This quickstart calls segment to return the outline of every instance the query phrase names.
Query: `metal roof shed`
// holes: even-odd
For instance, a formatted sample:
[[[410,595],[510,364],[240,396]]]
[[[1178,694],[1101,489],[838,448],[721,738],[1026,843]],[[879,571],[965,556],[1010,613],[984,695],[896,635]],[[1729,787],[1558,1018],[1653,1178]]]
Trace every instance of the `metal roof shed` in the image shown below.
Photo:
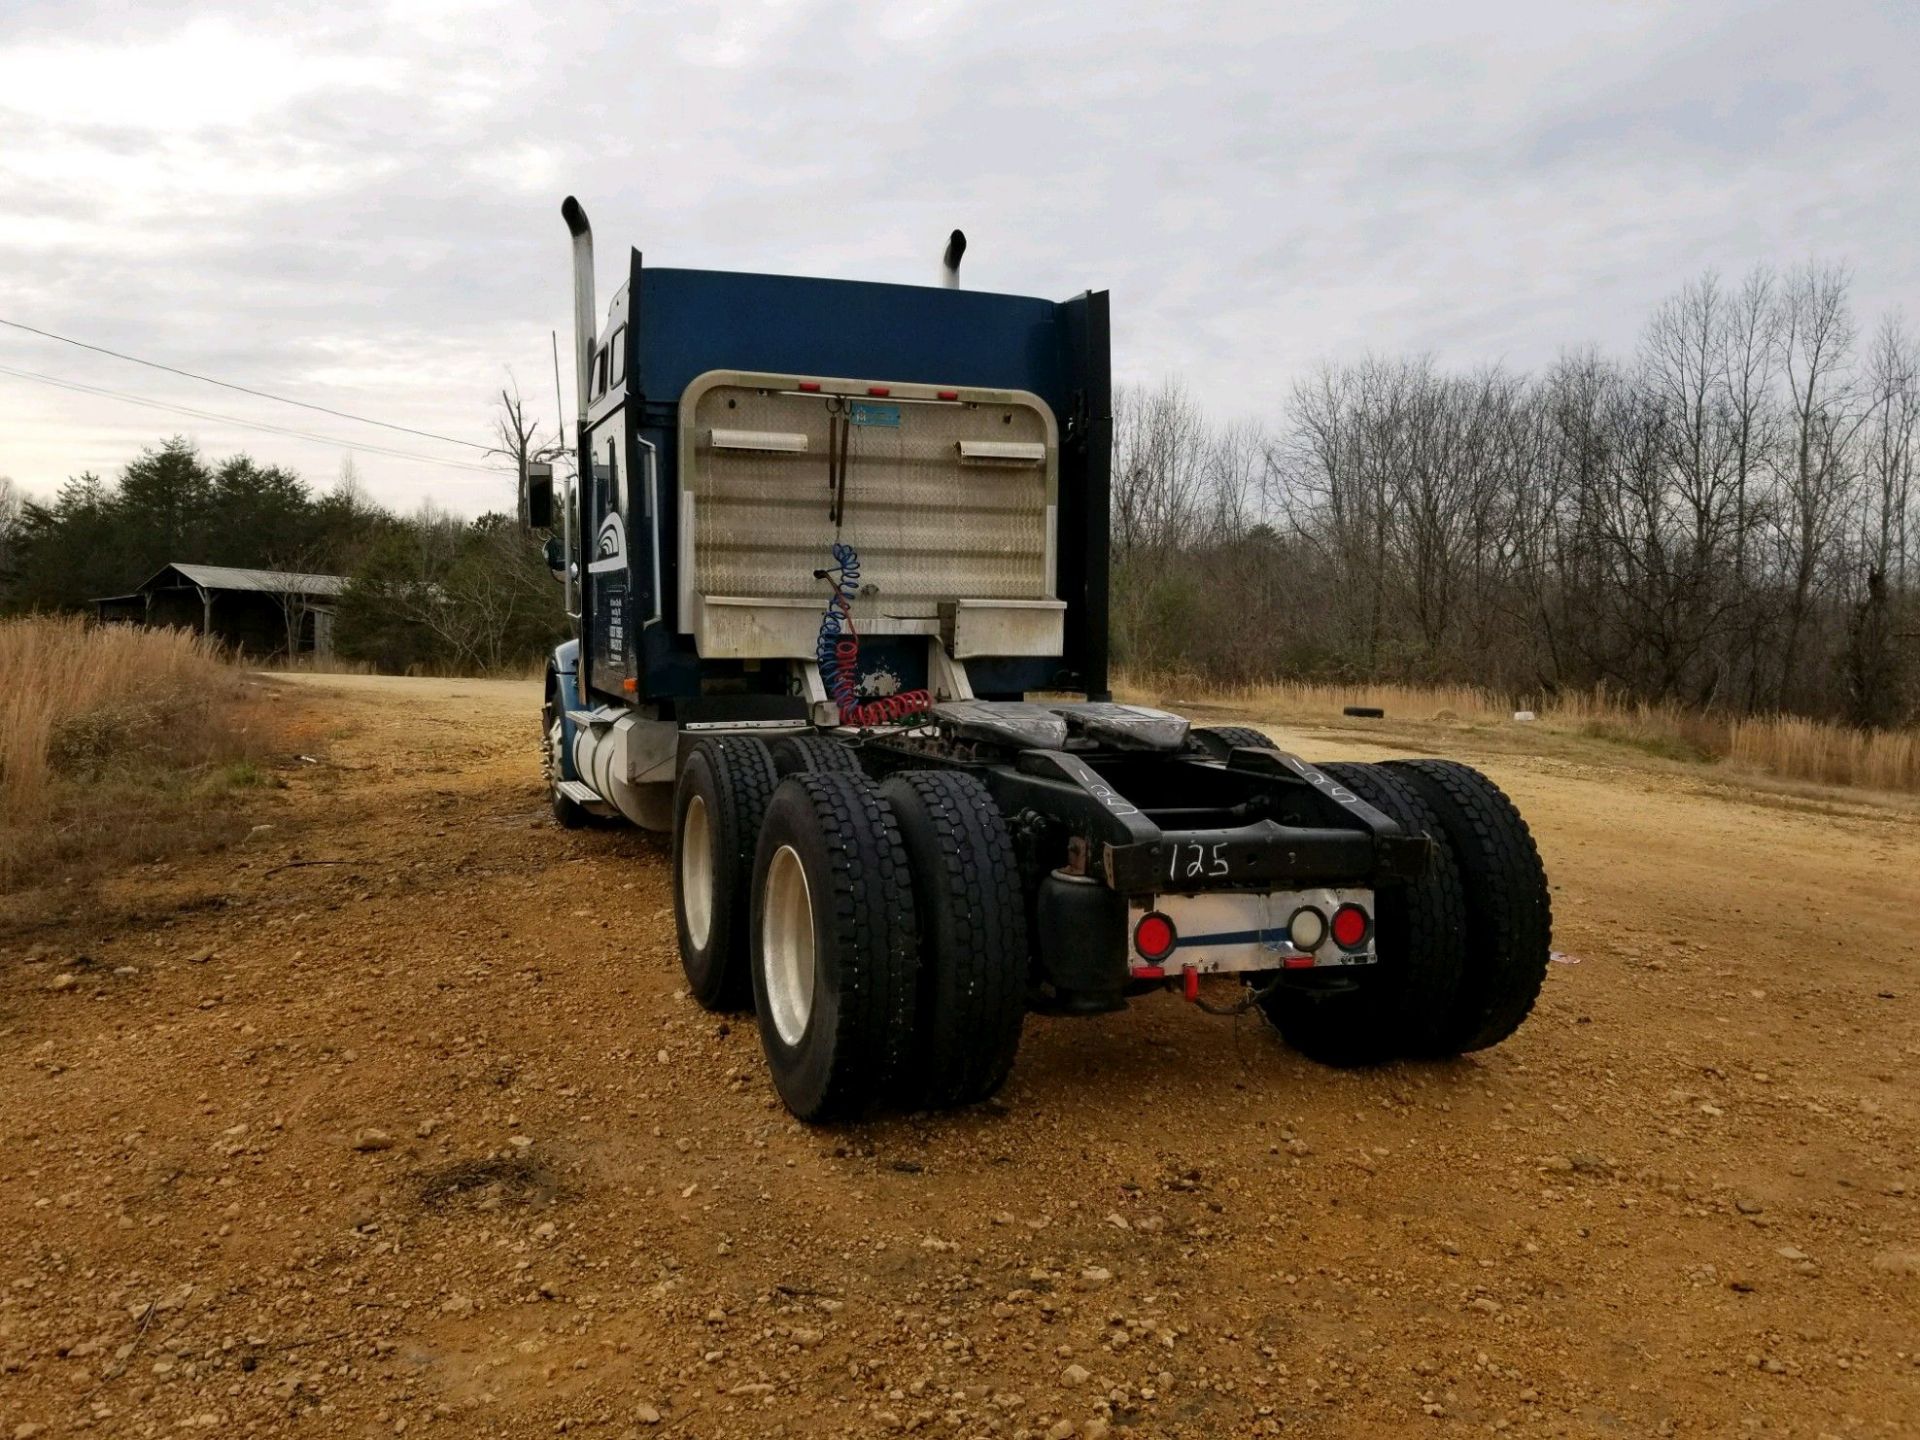
[[[237,650],[259,653],[330,653],[334,606],[348,582],[344,576],[175,562],[164,566],[129,595],[97,598],[93,603],[101,620],[187,628],[221,640]]]

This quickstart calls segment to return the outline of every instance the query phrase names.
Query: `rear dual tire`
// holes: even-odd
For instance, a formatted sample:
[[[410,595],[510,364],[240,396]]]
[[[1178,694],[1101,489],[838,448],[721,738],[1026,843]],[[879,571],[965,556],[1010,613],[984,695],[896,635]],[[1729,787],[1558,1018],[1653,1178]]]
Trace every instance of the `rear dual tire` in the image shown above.
[[[747,901],[753,882],[755,852],[765,811],[779,779],[766,745],[756,738],[720,737],[695,743],[681,768],[674,794],[674,899],[679,950],[689,993],[704,1009],[737,1012],[751,1003],[748,957]]]
[[[1013,1064],[1024,1017],[1027,947],[1024,911],[1005,824],[985,787],[971,776],[949,771],[904,771],[878,786],[861,774],[806,770],[782,782],[766,812],[755,863],[751,973],[762,1041],[776,1088],[794,1115],[811,1123],[843,1118],[881,1100],[901,1108],[950,1108],[983,1100],[1001,1088]]]
[[[1433,844],[1428,868],[1414,880],[1381,886],[1375,896],[1377,964],[1348,978],[1349,988],[1321,992],[1284,985],[1264,998],[1262,1007],[1290,1045],[1311,1059],[1340,1067],[1373,1064],[1401,1057],[1442,1058],[1490,1047],[1511,1036],[1531,1011],[1544,979],[1550,944],[1550,900],[1546,875],[1528,828],[1512,803],[1488,777],[1455,761],[1417,760],[1319,766],[1322,772],[1395,821],[1405,832],[1427,834]]]
[[[921,954],[911,1065],[898,1092],[905,1103],[928,1108],[950,1108],[983,1101],[1001,1088],[1014,1062],[1024,1022],[1029,951],[1023,893],[1006,824],[990,794],[978,778],[956,771],[926,770],[895,773],[879,788],[896,818],[909,859]]]
[[[1458,989],[1419,1054],[1450,1055],[1492,1047],[1511,1036],[1530,1013],[1544,984],[1551,946],[1551,900],[1548,880],[1530,829],[1510,799],[1485,775],[1456,761],[1419,759],[1388,762],[1386,768],[1411,782],[1439,820],[1451,848],[1461,881],[1470,946]]]
[[[820,1123],[856,1114],[909,1070],[919,953],[908,856],[890,807],[864,775],[806,771],[782,781],[767,807],[754,862],[751,907],[751,982],[762,1044],[776,1088],[790,1111],[803,1122]]]
[[[1322,773],[1395,822],[1406,834],[1428,834],[1433,847],[1426,871],[1409,881],[1381,885],[1375,892],[1375,964],[1338,977],[1344,988],[1320,990],[1284,985],[1268,994],[1262,1007],[1288,1044],[1312,1060],[1341,1067],[1376,1064],[1405,1055],[1431,1053],[1435,1019],[1452,1006],[1466,962],[1465,900],[1446,831],[1418,791],[1404,779],[1377,765],[1335,763],[1318,766]]]
[[[674,879],[677,935],[690,994],[711,1011],[753,1007],[776,1087],[793,1114],[808,1122],[836,1119],[883,1100],[904,1108],[949,1108],[985,1099],[1005,1083],[1024,1019],[1028,957],[1025,914],[1008,831],[988,791],[972,776],[952,771],[904,771],[879,786],[861,773],[847,747],[815,737],[790,737],[769,746],[755,738],[728,737],[702,741],[689,752],[676,786]]]

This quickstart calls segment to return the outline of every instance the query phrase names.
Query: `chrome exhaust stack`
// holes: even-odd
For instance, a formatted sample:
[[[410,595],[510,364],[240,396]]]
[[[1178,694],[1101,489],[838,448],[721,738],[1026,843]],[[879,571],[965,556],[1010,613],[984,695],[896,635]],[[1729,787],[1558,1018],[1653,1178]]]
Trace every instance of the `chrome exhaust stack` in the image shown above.
[[[966,248],[966,237],[962,231],[955,229],[951,235],[942,259],[942,283],[947,288],[959,288],[959,267]]]
[[[591,228],[586,212],[575,197],[569,195],[562,204],[562,214],[572,235],[578,412],[580,423],[585,424],[589,406],[592,362],[597,336],[593,250]]]
[[[562,204],[562,214],[572,235],[578,420],[583,438],[589,406],[592,359],[597,339],[594,271],[591,227],[583,207],[570,195]],[[579,498],[577,482],[566,489],[562,511],[564,554],[567,562],[564,573],[565,609],[578,638],[581,607],[579,552]]]

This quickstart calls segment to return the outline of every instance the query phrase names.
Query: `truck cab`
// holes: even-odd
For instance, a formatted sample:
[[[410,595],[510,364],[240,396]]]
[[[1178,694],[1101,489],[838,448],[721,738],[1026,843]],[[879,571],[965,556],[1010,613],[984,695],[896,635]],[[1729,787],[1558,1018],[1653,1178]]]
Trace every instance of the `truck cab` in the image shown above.
[[[924,693],[934,702],[1014,698],[1041,689],[1107,699],[1107,525],[1111,418],[1106,293],[1086,293],[1063,302],[928,286],[647,267],[636,248],[602,321],[592,315],[592,242],[583,211],[570,201],[575,250],[578,395],[577,476],[563,532],[579,646],[554,660],[548,711],[562,731],[551,765],[557,781],[584,787],[556,800],[660,828],[682,738],[737,726],[775,733],[839,720],[818,659],[835,544],[858,554],[859,669],[841,682],[862,704]]]

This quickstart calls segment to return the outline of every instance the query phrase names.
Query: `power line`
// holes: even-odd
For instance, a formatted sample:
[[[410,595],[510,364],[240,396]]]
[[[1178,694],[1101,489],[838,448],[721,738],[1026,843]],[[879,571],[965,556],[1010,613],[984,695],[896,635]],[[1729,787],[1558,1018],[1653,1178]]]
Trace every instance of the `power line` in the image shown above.
[[[370,418],[240,385],[102,347],[12,320],[0,316],[1,325],[107,356],[253,396],[399,432],[485,451],[493,448],[479,443]]]
[[[494,476],[513,473],[500,467],[479,465],[351,441],[153,400],[40,373],[0,365],[0,374],[37,382],[70,391],[103,397],[146,408],[305,440],[362,454],[376,455]]]
[[[306,440],[363,454],[376,455],[492,475],[510,473],[501,468],[451,460],[318,434],[225,415],[167,402],[162,402],[44,374],[0,365],[0,374],[35,381],[71,391],[104,397],[147,408]]]

